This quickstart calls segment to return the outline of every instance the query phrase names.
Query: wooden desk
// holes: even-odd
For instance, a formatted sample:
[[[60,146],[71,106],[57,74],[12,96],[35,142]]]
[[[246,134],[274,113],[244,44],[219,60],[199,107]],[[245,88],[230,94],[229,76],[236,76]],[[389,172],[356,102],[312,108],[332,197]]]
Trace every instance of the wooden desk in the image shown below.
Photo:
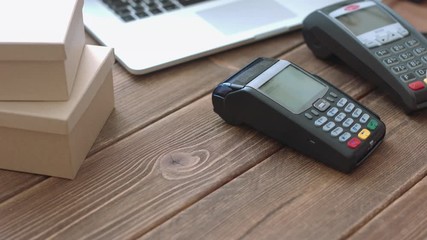
[[[0,170],[0,239],[277,239],[427,239],[427,126],[427,112],[423,111],[407,116],[384,94],[339,61],[322,61],[315,58],[304,43],[300,30],[143,76],[131,76],[117,63],[113,69],[115,85],[116,107],[74,181]],[[328,80],[379,114],[388,127],[385,142],[366,162],[351,174],[340,173],[310,159],[249,128],[226,125],[212,110],[211,91],[220,82],[258,56],[274,57],[290,60]],[[404,14],[420,28],[425,27],[426,4],[408,11],[410,5],[402,1],[386,1],[393,7]]]

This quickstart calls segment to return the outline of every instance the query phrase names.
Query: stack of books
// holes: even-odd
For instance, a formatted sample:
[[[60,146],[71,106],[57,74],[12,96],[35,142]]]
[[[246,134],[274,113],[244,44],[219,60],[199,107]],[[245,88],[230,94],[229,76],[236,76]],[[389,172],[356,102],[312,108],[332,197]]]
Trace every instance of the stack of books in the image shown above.
[[[114,107],[112,67],[114,60],[113,48],[86,45],[82,14],[83,0],[39,0],[37,1],[9,1],[0,11],[0,24],[2,31],[0,39],[0,168],[5,169],[73,179],[86,156]],[[19,17],[13,9],[20,9]]]

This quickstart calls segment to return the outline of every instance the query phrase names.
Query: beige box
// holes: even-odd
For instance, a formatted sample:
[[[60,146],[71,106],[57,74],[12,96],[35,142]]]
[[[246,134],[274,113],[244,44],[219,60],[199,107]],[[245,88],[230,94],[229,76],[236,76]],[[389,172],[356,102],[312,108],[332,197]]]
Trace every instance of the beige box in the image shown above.
[[[0,100],[49,101],[59,101],[68,100],[73,84],[85,42],[85,38],[82,13],[83,0],[38,0],[36,1],[8,1],[1,4],[0,12]]]
[[[83,52],[81,62],[77,74],[73,90],[69,101],[57,102],[0,102],[0,168],[66,178],[74,178],[81,164],[114,107],[113,83],[112,78],[112,65],[114,61],[113,50],[107,47],[95,46],[86,46]]]

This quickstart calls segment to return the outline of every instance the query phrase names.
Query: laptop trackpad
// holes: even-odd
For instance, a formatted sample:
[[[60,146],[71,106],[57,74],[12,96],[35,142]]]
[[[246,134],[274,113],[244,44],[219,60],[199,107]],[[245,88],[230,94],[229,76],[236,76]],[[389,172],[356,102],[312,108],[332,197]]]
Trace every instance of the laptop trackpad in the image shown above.
[[[288,19],[296,16],[294,13],[273,0],[241,0],[235,2],[205,10],[199,11],[198,14],[200,16],[226,35],[242,32],[268,24]]]

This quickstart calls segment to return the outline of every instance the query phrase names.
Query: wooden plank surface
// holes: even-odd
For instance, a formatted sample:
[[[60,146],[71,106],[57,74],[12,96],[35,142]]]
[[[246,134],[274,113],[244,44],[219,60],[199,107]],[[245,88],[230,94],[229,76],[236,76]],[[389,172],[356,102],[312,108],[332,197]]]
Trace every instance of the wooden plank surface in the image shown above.
[[[0,170],[0,239],[9,239],[198,239],[339,239],[348,237],[358,239],[410,239],[426,237],[425,215],[427,207],[424,202],[427,170],[425,140],[427,115],[424,110],[408,117],[384,94],[339,61],[322,61],[315,58],[305,45],[300,32],[291,33],[142,76],[129,75],[116,63],[113,70],[116,100],[116,109],[105,126],[74,181]],[[214,86],[257,56],[276,57],[293,61],[304,68],[325,78],[379,114],[388,127],[384,144],[353,174],[343,174],[322,165],[248,128],[226,125],[212,110],[210,94]],[[393,8],[405,12],[407,1],[386,0]],[[418,29],[422,29],[425,21],[409,13],[407,18],[413,18]],[[394,229],[384,235],[387,226]]]
[[[211,97],[207,96],[200,100],[162,120],[151,125],[87,159],[77,178],[73,181],[51,178],[24,192],[0,204],[0,235],[10,239],[27,239],[33,236],[43,239],[51,237],[77,239],[86,237],[90,239],[121,238],[139,236],[211,192],[272,154],[280,148],[278,144],[248,129],[234,128],[223,123],[212,111]]]
[[[415,239],[427,239],[427,192],[427,179],[425,176],[424,179],[418,183],[404,195],[379,214],[369,223],[368,223],[349,239],[355,240],[360,239],[360,240],[371,239],[381,240],[382,239],[386,240],[391,239],[406,239],[410,240]]]

